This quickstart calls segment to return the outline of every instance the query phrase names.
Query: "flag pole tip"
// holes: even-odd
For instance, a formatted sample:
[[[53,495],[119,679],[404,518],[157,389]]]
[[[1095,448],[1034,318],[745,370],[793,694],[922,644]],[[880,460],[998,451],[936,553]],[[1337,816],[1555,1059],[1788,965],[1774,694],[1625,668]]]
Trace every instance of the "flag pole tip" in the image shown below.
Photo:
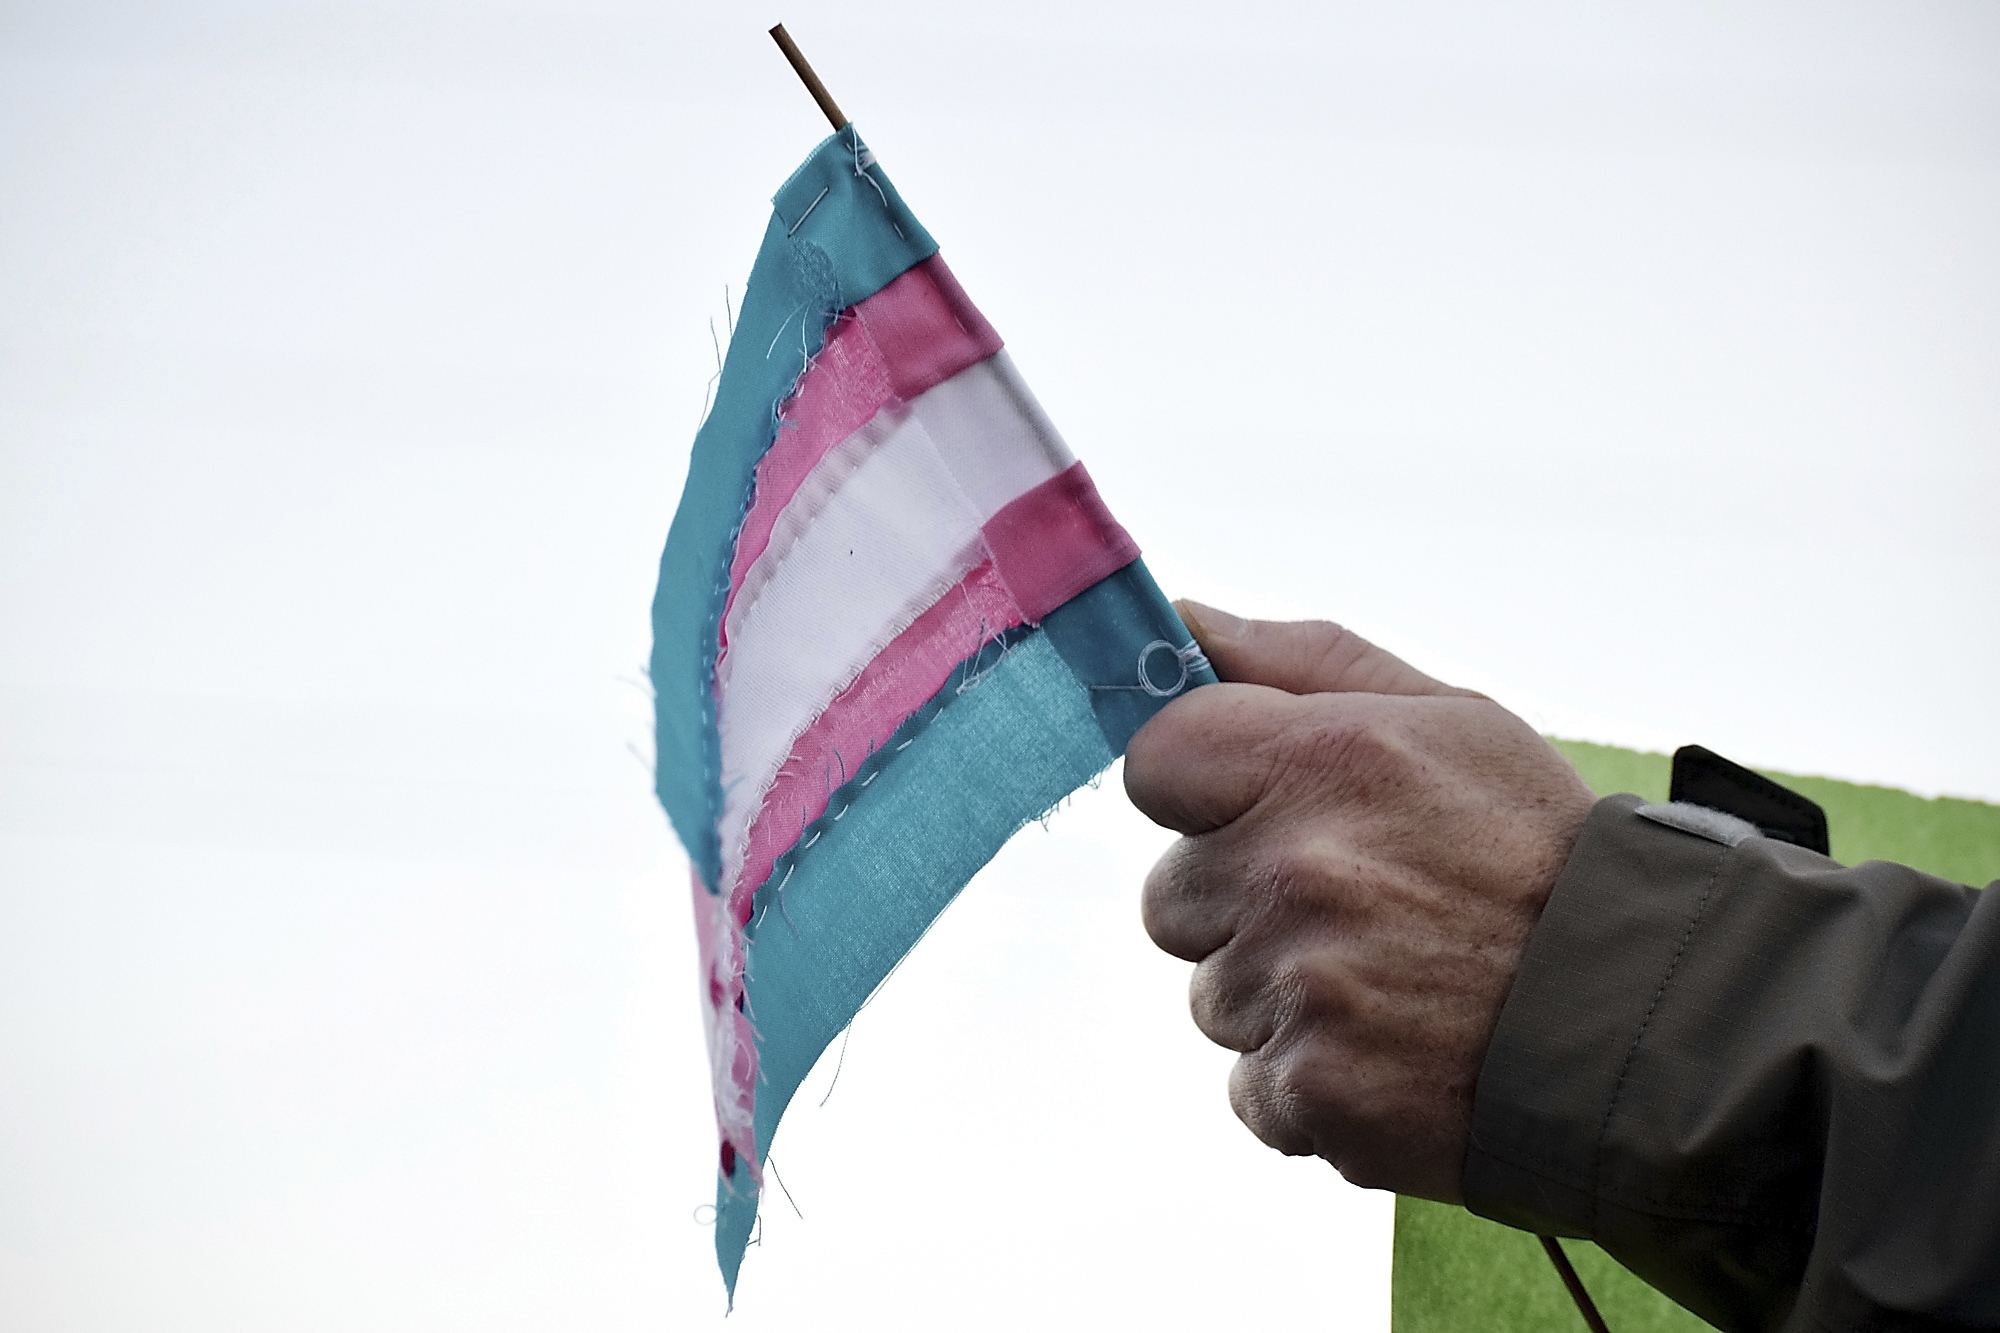
[[[837,105],[795,42],[786,31],[783,23],[778,23],[769,30],[770,35],[829,121],[836,133],[845,129],[850,122]]]

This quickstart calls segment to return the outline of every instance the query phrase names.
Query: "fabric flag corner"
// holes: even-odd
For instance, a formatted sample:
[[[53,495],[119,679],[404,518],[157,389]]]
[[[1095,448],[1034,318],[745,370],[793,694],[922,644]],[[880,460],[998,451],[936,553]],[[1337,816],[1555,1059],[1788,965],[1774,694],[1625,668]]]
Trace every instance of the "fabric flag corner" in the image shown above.
[[[823,141],[778,192],[663,555],[653,611],[658,796],[690,857],[718,1135],[717,1256],[731,1298],[761,1192],[762,1164],[780,1116],[814,1061],[959,891],[1017,830],[1103,770],[1160,706],[1214,675],[1083,468],[1041,409],[1004,350],[851,125]]]

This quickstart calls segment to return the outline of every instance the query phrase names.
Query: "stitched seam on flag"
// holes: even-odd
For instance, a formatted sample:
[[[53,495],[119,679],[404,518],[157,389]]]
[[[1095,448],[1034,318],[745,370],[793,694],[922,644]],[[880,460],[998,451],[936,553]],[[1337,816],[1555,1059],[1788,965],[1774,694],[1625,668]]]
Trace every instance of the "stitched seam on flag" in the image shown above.
[[[729,615],[740,631],[752,621],[764,596],[815,522],[858,470],[882,447],[908,414],[897,414],[884,428],[876,425],[890,409],[885,408],[817,461],[779,513],[765,551],[746,568]],[[727,672],[720,678],[727,683]]]
[[[848,436],[868,425],[885,408],[896,403],[887,368],[856,319],[857,306],[839,310],[825,326],[821,348],[814,360],[814,375],[801,380],[798,391],[781,404],[779,429],[753,469],[757,483],[756,499],[739,531],[731,561],[733,584],[731,600],[740,597],[754,563],[765,555],[779,518],[819,462]],[[800,441],[816,416],[843,414],[846,405],[858,401],[870,403],[866,414],[838,437],[822,445],[812,463],[794,475],[789,469],[798,459],[780,459],[789,470],[777,478],[767,471],[790,431]],[[848,353],[839,365],[828,366],[823,359],[839,344],[843,324],[853,328],[848,340],[860,349]],[[744,564],[743,542],[753,520],[760,521],[762,547]],[[879,394],[862,391],[877,387],[868,383],[871,372],[881,379]],[[775,510],[764,521],[759,512],[767,503]],[[725,607],[724,624],[728,623],[730,607]]]
[[[964,522],[963,543],[942,554],[924,582],[911,582],[904,600],[855,648],[860,649],[844,663],[844,674],[823,683],[816,696],[805,700],[805,711],[789,721],[791,730],[771,743],[731,751],[725,737],[721,811],[718,817],[721,892],[735,898],[753,823],[760,817],[785,753],[880,651],[950,590],[988,554],[977,527],[977,515],[920,424],[906,418],[878,438],[861,438],[840,460],[828,455],[833,468],[829,499],[846,492],[853,475],[872,463],[888,469],[887,477],[915,477],[906,463],[882,456],[880,449],[896,438],[913,456],[930,460],[924,470],[939,497],[956,497]],[[790,539],[769,566],[768,582],[746,603],[740,595],[726,623],[731,642],[716,670],[721,692],[768,686],[768,681],[744,680],[745,651],[774,615],[765,603],[764,588],[777,588],[789,566],[808,570],[802,577],[810,582],[812,566],[797,566],[794,541]],[[812,520],[797,525],[798,540],[825,529]],[[736,804],[729,791],[745,780],[756,784],[741,794],[745,804]],[[798,499],[811,505],[817,500],[802,487]],[[732,716],[751,717],[757,714],[737,711]],[[823,519],[824,509],[807,511]],[[853,472],[846,471],[847,460],[854,460]]]
[[[723,589],[711,592],[707,614],[698,622],[697,671],[693,678],[668,682],[670,701],[678,690],[692,685],[693,710],[698,721],[698,766],[706,829],[686,831],[696,844],[689,849],[699,868],[714,862],[717,881],[712,890],[720,892],[721,845],[716,833],[724,808],[715,670],[723,650],[721,635],[729,599],[727,577],[755,492],[755,463],[753,459],[738,514],[718,543]],[[775,205],[799,182],[817,170],[831,145],[839,145],[851,168],[872,187],[883,218],[900,239],[908,240],[895,215],[899,203],[891,206],[885,178],[851,125],[820,143],[786,179],[774,198],[773,213],[785,227],[797,274],[812,254],[825,252],[798,233],[802,228],[787,220]],[[781,405],[795,395],[816,354],[810,344],[807,312],[815,296],[833,310],[822,313],[820,345],[823,349],[825,324],[849,303],[840,299],[839,269],[831,271],[826,286],[792,278],[807,306],[788,315],[770,341],[772,351],[794,318],[799,318],[801,365],[786,392],[779,394],[771,405],[771,429],[755,453],[760,460],[778,434]],[[925,251],[912,264],[936,252],[936,246],[918,227]],[[799,215],[796,223],[803,224],[810,209]],[[737,328],[732,334],[746,334],[747,328]],[[825,193],[812,202],[817,208]]]
[[[851,778],[834,792],[824,813],[802,828],[799,838],[774,861],[771,872],[753,895],[750,921],[743,929],[745,940],[752,940],[774,902],[782,908],[781,889],[801,858],[841,819],[887,766],[911,746],[953,700],[978,687],[1014,646],[1039,630],[1026,625],[1007,630],[982,644],[978,652],[961,662],[947,683],[908,718],[856,768]]]
[[[950,457],[938,445],[927,426],[923,431],[926,445],[937,460],[943,473],[950,478],[955,493],[969,512],[984,521],[986,515],[973,501]],[[887,364],[887,357],[865,319],[860,324],[864,335],[874,349],[878,358]],[[904,412],[915,416],[914,407],[904,403]],[[948,376],[932,388],[940,388],[955,376]],[[985,546],[982,532],[981,545]]]
[[[787,757],[800,739],[846,689],[853,685],[872,659],[912,625],[929,608],[957,587],[967,571],[963,568],[956,573],[945,571],[917,597],[906,602],[886,623],[878,637],[882,640],[873,652],[853,662],[822,700],[817,701],[788,733],[780,752]],[[720,851],[724,868],[723,880],[731,879],[727,869],[733,860],[738,875],[748,855],[751,832],[758,820],[767,816],[766,806],[784,762],[782,758],[777,768],[761,775],[756,807],[732,841],[734,846]],[[734,884],[727,884],[723,890],[733,896]],[[976,567],[980,560],[972,559],[967,567]],[[719,833],[722,816],[719,811],[717,819]]]
[[[970,520],[968,546],[873,635],[871,649],[850,661],[850,669],[832,690],[811,701],[784,741],[784,751],[767,751],[780,759],[826,710],[866,667],[866,663],[955,585],[968,569],[993,555],[978,525],[980,514],[948,459],[919,420],[900,410],[885,417],[882,412],[814,465],[814,477],[801,484],[772,532],[772,543],[744,572],[744,585],[756,574],[757,588],[741,587],[725,616],[731,640],[715,666],[719,694],[738,676],[736,648],[749,640],[766,596],[802,542],[861,467],[876,459],[891,438],[903,438],[931,459],[930,476],[950,487],[950,495]],[[755,780],[754,802],[738,827],[730,815],[730,799],[721,782],[722,802],[714,820],[718,833],[719,889],[734,900],[756,822],[769,816],[767,804],[779,770],[739,771],[732,783]]]
[[[720,673],[725,653],[722,631],[730,600],[730,572],[738,542],[754,501],[757,483],[756,465],[752,462],[736,516],[720,549],[718,585],[712,589],[703,638],[703,687],[699,692],[702,724],[703,774],[709,827],[712,831],[717,872],[712,892],[724,894],[723,875],[724,852],[719,834],[726,803],[722,780],[722,749],[719,722],[719,696],[724,684]],[[829,309],[820,311],[818,349],[808,346],[805,307],[795,313],[800,322],[801,364],[786,390],[775,398],[770,407],[768,432],[758,452],[758,460],[768,453],[783,424],[782,408],[795,397],[825,345],[826,331],[838,318],[841,310],[836,281]],[[802,253],[803,246],[794,243],[794,253]],[[794,316],[788,315],[779,334]]]
[[[800,179],[813,167],[828,143],[841,139],[843,131],[836,131],[816,145],[813,150],[785,179],[773,196],[773,212],[776,213],[776,199],[783,197],[799,179]],[[858,133],[854,137],[858,139]]]
[[[978,830],[971,843],[957,846],[959,857],[976,852],[976,860],[951,876],[949,890],[938,894],[919,920],[890,902],[882,905],[900,917],[899,926],[916,928],[894,951],[894,956],[858,995],[853,987],[844,986],[839,996],[823,994],[810,987],[805,994],[794,988],[784,1002],[790,1006],[782,1022],[776,1022],[779,1065],[764,1063],[761,1057],[771,1052],[769,1046],[760,1047],[760,1085],[757,1100],[757,1138],[766,1144],[774,1137],[781,1119],[815,1057],[860,1009],[864,1009],[905,959],[935,927],[943,907],[956,898],[979,865],[986,864],[1012,834],[1030,822],[1045,820],[1068,801],[1074,789],[1087,783],[1095,788],[1098,777],[1115,756],[1099,744],[1086,714],[1058,732],[1039,734],[1036,739],[1063,753],[1044,752],[1050,763],[1030,765],[1047,776],[1061,775],[1060,784],[1033,783],[1042,787],[1036,806],[1023,806],[1018,798],[1029,793],[1016,790],[1003,804],[1008,810],[1039,809],[1037,814],[996,819],[973,818],[970,826]],[[823,855],[834,860],[806,866],[806,875],[798,877],[818,893],[834,892],[831,902],[822,899],[810,906],[803,900],[791,904],[803,918],[807,910],[819,910],[827,925],[843,932],[851,926],[866,929],[866,919],[857,920],[840,908],[851,880],[814,879],[814,873],[845,862],[847,876],[862,875],[864,882],[850,885],[864,900],[873,886],[865,880],[877,864],[892,881],[924,878],[921,859],[895,864],[857,853],[856,827],[849,825],[850,838],[828,837]],[[1015,678],[1016,684],[1027,684],[1027,694],[1017,690],[1003,696],[1015,707],[1034,706],[1038,715],[1051,706],[1059,714],[1063,706],[1045,693],[1054,690],[1075,697],[1076,682],[1050,644],[1029,642],[1025,635],[1016,642],[1014,656],[1026,654],[1036,658],[1036,665]],[[954,726],[981,715],[978,703],[956,712],[928,738],[934,747],[926,751],[913,746],[916,767],[929,764],[933,781],[942,779],[949,762],[938,762],[951,753]],[[784,931],[775,930],[750,949],[750,972],[755,973],[766,952],[776,948],[780,959],[796,965],[802,957],[783,953],[792,943],[807,943],[804,936],[787,937]],[[906,775],[895,775],[880,789],[889,793],[885,812],[862,817],[879,820],[912,796]],[[737,1210],[731,1225],[739,1232],[748,1230],[756,1201],[731,1194],[727,1199]],[[972,673],[978,681],[999,677],[1001,690],[1008,690],[1004,665],[991,665]],[[814,1025],[820,1020],[833,1020],[830,1031],[823,1034],[797,1034],[798,1024]],[[830,945],[839,950],[840,940],[822,939],[806,947]],[[740,1253],[740,1246],[724,1255],[725,1263]],[[963,687],[954,684],[951,699],[956,700]],[[989,776],[1000,776],[989,766],[984,767]],[[718,1193],[718,1207],[726,1203],[722,1193]],[[1024,717],[1020,721],[1033,728],[1033,722]],[[848,974],[851,980],[861,980],[860,974]],[[759,1042],[768,1041],[760,1029]],[[789,1028],[794,1036],[781,1035]]]
[[[989,560],[979,564],[882,649],[792,744],[749,826],[749,838],[742,862],[730,868],[731,900],[748,909],[748,895],[764,881],[775,858],[796,840],[796,830],[823,812],[833,796],[835,763],[843,786],[850,778],[847,755],[864,760],[878,744],[998,635],[1027,622]],[[779,841],[779,824],[789,824],[795,835]],[[903,686],[925,681],[923,689],[911,695]],[[815,790],[811,776],[821,776],[825,790]],[[879,706],[894,698],[893,713]],[[785,812],[782,818],[770,818],[771,809]],[[836,739],[844,732],[845,752]]]
[[[721,654],[721,631],[730,589],[729,569],[736,541],[754,499],[755,477],[753,468],[740,505],[737,520],[730,532],[721,560],[717,562],[721,577],[711,594],[704,632],[704,687],[699,690],[702,725],[703,773],[709,825],[712,832],[716,862],[715,884],[707,886],[712,894],[722,894],[720,826],[725,800],[721,778],[722,761],[719,710],[720,682],[717,675]]]
[[[997,451],[1014,460],[1013,469],[1001,473],[1016,484],[1029,474],[1035,478],[1031,484],[1005,486],[1006,501],[973,505],[983,520],[989,520],[1016,499],[1057,476],[1078,461],[1020,377],[1004,347],[947,377],[911,403],[911,409],[929,432],[940,423],[925,418],[931,410],[952,410],[946,404],[956,396],[959,409],[982,397],[999,410],[981,418],[971,429],[973,450],[991,460]],[[973,492],[964,482],[952,454],[940,448],[940,456],[969,499]],[[957,431],[945,429],[939,433],[955,444],[966,443]]]
[[[991,559],[992,553],[984,538],[983,525],[985,515],[974,502],[948,455],[940,448],[928,429],[924,429],[923,436],[927,449],[937,461],[942,472],[950,480],[953,492],[967,511],[980,521],[979,547],[984,553],[983,559]]]
[[[733,609],[742,608],[734,618],[739,638],[744,637],[767,591],[775,584],[778,575],[814,523],[857,471],[870,460],[896,431],[906,425],[916,428],[925,451],[936,461],[939,474],[947,480],[964,511],[976,518],[982,517],[948,456],[899,400],[892,408],[887,406],[851,437],[864,439],[867,447],[849,452],[846,440],[821,459],[787,504],[778,521],[780,527],[792,521],[793,506],[805,500],[812,508],[801,511],[783,550],[772,559],[778,527],[773,530],[773,543],[744,573],[745,588],[759,568],[768,570],[746,604],[740,589]],[[921,595],[917,605],[906,604],[889,625],[873,652],[858,663],[827,698],[817,701],[785,741],[786,753],[866,667],[867,663],[964,577],[962,569],[951,577],[949,586]],[[756,806],[728,848],[717,847],[724,871],[719,879],[728,879],[732,861],[738,875],[748,855],[753,828],[757,821],[772,815],[767,802],[777,783],[777,771],[761,776]],[[970,565],[993,556],[982,531],[975,529],[976,554]],[[731,672],[726,655],[717,665],[718,688],[726,688]],[[726,794],[714,814],[719,832],[727,806]],[[826,484],[815,485],[814,477],[838,467]],[[887,414],[892,420],[885,430],[876,426]],[[733,898],[735,886],[729,883],[721,890]]]
[[[717,664],[728,649],[721,639],[727,625],[729,572],[756,494],[756,461],[766,455],[782,427],[781,410],[785,401],[795,396],[805,375],[813,368],[817,354],[812,345],[811,310],[814,305],[834,307],[821,313],[819,348],[825,347],[825,324],[846,302],[837,299],[841,268],[824,266],[825,253],[809,241],[812,233],[839,237],[859,223],[864,226],[874,210],[865,210],[866,217],[851,220],[829,233],[827,221],[841,192],[836,188],[829,194],[827,174],[819,169],[830,166],[836,176],[850,169],[857,181],[865,181],[882,211],[879,218],[905,243],[914,235],[921,258],[935,253],[936,245],[912,217],[912,230],[903,228],[898,218],[909,215],[851,125],[821,144],[788,179],[779,194],[789,196],[797,185],[814,175],[807,192],[816,187],[818,192],[801,212],[797,207],[804,199],[790,200],[791,208],[773,210],[778,222],[787,232],[799,264],[792,283],[798,295],[805,297],[805,305],[789,314],[768,348],[774,354],[777,342],[786,339],[791,319],[799,319],[798,367],[787,392],[776,396],[770,411],[770,428],[761,441],[746,437],[754,428],[747,419],[735,437],[738,446],[750,446],[749,475],[744,478],[744,492],[732,524],[721,514],[729,531],[719,542],[723,559],[720,572],[722,586],[696,628],[703,636],[693,646],[697,672],[692,679],[677,672],[676,689],[695,688],[697,713],[704,802],[710,815],[697,860],[703,862],[718,858],[719,840],[716,835],[724,804]],[[892,248],[885,254],[871,257],[863,253],[858,296],[866,296],[896,275],[882,276],[883,260],[900,273],[909,267],[902,252]],[[718,1258],[732,1293],[744,1239],[736,1234],[727,1245],[718,1231]],[[758,1194],[754,1147],[736,1171],[750,1170],[751,1188],[748,1192],[753,1200]],[[828,147],[845,148],[847,161],[838,167],[828,160]],[[724,1180],[725,1194],[737,1195],[732,1181]],[[752,1028],[753,1048],[762,1041]],[[795,221],[783,216],[787,211],[795,215]],[[739,942],[743,937],[740,931],[734,932]],[[815,255],[823,263],[813,264]]]

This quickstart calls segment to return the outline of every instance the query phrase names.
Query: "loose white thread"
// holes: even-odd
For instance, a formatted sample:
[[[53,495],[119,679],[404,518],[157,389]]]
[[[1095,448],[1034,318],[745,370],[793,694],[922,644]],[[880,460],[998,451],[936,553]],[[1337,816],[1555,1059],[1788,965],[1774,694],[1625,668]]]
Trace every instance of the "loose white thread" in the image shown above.
[[[855,174],[873,186],[881,200],[883,207],[888,208],[886,196],[879,183],[866,173],[865,166],[874,164],[874,156],[871,150],[864,150],[857,138],[853,144]],[[864,151],[868,159],[865,164],[862,159]]]
[[[966,664],[965,674],[955,691],[955,695],[961,695],[979,686],[993,671],[997,670],[1011,650],[1012,643],[1001,636],[993,636],[1001,643],[1001,650],[994,663],[989,666],[981,666],[984,649],[987,645],[988,623],[983,615],[980,621],[980,641],[975,654]]]
[[[716,387],[723,372],[723,358],[711,316],[709,323],[712,341],[714,345],[717,369],[707,382],[703,404],[698,425],[705,423],[713,398]],[[730,326],[733,340],[733,318]]]
[[[766,1167],[770,1170],[796,1215],[803,1221],[803,1215],[789,1191],[777,1169],[774,1158],[767,1155],[765,1162]]]
[[[793,317],[803,313],[806,306],[803,304],[790,314],[782,322],[767,348],[766,359],[769,360],[774,351],[776,343]]]
[[[825,1094],[818,1106],[823,1108],[829,1099],[834,1088],[837,1084],[844,1065],[844,1058],[848,1042],[851,1037],[852,1019],[843,1031],[841,1050],[837,1059],[836,1070]]]

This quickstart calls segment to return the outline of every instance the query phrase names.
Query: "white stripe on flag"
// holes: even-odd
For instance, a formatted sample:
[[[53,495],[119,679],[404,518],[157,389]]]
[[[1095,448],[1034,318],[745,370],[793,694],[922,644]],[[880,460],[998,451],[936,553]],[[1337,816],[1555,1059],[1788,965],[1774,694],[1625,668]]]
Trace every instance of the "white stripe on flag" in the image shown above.
[[[910,405],[984,521],[990,519],[1004,506],[1077,462],[1003,350],[969,367],[917,397]]]
[[[967,368],[909,402],[886,408],[822,458],[780,513],[765,551],[745,571],[725,624],[727,649],[717,667],[724,808],[720,825],[723,892],[733,892],[757,812],[797,738],[890,642],[987,555],[980,526],[1013,500],[1061,473],[1076,461],[1003,351]],[[773,811],[772,819],[797,818],[791,812]]]
[[[724,807],[720,828],[724,887],[733,890],[754,816],[797,737],[890,641],[985,557],[980,521],[919,421],[905,409],[892,418],[887,410],[828,453],[787,506],[766,552],[746,574],[745,587],[731,611],[727,652],[719,666],[719,711]]]

